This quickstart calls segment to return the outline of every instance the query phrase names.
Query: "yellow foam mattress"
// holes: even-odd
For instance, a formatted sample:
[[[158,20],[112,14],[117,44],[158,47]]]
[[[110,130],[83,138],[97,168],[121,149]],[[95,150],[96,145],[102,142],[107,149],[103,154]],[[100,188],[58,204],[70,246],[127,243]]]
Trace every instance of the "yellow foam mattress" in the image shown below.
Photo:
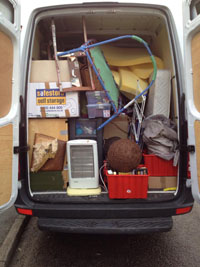
[[[134,98],[137,95],[143,91],[148,85],[149,84],[145,81],[141,79],[130,70],[127,68],[119,68],[120,84],[120,91],[130,99]],[[138,80],[139,82],[140,87],[138,89]]]
[[[107,61],[109,65],[114,66],[130,66],[142,64],[151,63],[152,62],[150,57],[146,49],[144,48],[123,48],[115,47],[107,45],[102,45],[101,48]],[[163,64],[161,59],[159,57],[155,57],[155,58],[157,65],[162,64]]]
[[[110,70],[112,71],[112,74],[117,85],[120,87],[120,83],[121,83],[120,79],[120,75],[118,71],[114,70]]]
[[[141,64],[137,65],[129,66],[130,70],[138,76],[139,78],[144,79],[148,79],[153,71],[153,67],[152,63],[144,63],[146,64]],[[164,67],[164,65],[162,61],[158,61],[157,64],[157,68],[159,69],[163,69]]]

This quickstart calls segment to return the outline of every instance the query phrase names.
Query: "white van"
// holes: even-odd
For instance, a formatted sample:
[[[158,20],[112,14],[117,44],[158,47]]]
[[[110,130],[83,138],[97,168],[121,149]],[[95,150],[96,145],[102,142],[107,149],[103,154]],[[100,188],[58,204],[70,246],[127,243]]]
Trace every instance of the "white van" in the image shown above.
[[[199,99],[200,67],[199,47],[200,33],[200,1],[181,0],[177,1],[146,0],[130,1],[64,1],[58,0],[38,1],[21,1],[21,8],[17,0],[1,0],[0,5],[0,182],[0,203],[2,211],[8,208],[15,203],[16,208],[19,213],[38,217],[38,228],[65,232],[88,233],[131,233],[161,231],[169,231],[172,227],[172,216],[191,212],[194,200],[200,203],[200,140],[197,135],[200,130],[200,103]],[[65,147],[70,139],[74,139],[74,121],[72,112],[60,117],[56,115],[48,117],[45,112],[38,116],[30,116],[30,106],[35,105],[34,98],[31,94],[31,84],[42,82],[57,82],[56,78],[51,78],[52,73],[41,63],[53,61],[55,56],[52,38],[52,20],[56,28],[56,35],[57,51],[62,52],[80,47],[87,39],[94,39],[99,42],[120,36],[129,35],[138,36],[147,42],[154,56],[162,61],[162,69],[170,70],[170,78],[167,89],[170,96],[167,102],[168,118],[175,124],[177,131],[179,156],[175,174],[167,171],[173,166],[167,165],[165,174],[159,174],[164,168],[161,163],[154,163],[155,172],[149,169],[147,189],[141,189],[146,192],[146,197],[112,197],[113,190],[112,185],[107,184],[109,177],[108,172],[99,168],[99,176],[104,176],[104,180],[99,180],[101,185],[100,190],[90,194],[83,195],[67,191],[68,185],[66,153],[59,159],[63,163],[62,170],[52,172],[52,166],[43,171],[31,172],[34,146],[36,142],[36,133],[58,139]],[[141,43],[125,39],[112,44],[116,49],[141,49]],[[80,118],[85,111],[83,91],[77,90],[73,104],[78,105],[78,114],[75,119]],[[99,164],[106,161],[105,155],[100,153],[105,137],[96,137],[98,149]],[[47,73],[47,80],[33,77]],[[126,193],[140,189],[136,186],[130,190],[126,188]],[[118,134],[112,128],[109,133],[114,137]],[[68,62],[68,59],[59,57],[59,62]],[[114,74],[120,68],[110,66]],[[106,59],[109,63],[109,55],[114,56],[112,50]],[[87,167],[88,157],[82,170]],[[160,106],[166,105],[164,98]],[[103,118],[97,126],[107,119]],[[38,64],[33,72],[34,63]],[[71,82],[69,78],[64,78],[67,82]],[[125,173],[124,180],[129,176]],[[119,174],[112,173],[117,178]],[[92,158],[90,164],[94,164]]]

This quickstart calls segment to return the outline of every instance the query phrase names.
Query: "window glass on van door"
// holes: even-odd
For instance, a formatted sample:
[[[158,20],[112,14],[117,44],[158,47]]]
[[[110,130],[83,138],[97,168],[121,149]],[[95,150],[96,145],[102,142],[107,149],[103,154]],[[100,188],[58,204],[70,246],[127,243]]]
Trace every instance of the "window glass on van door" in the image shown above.
[[[9,22],[14,23],[14,12],[13,5],[7,0],[1,0],[0,3],[0,11],[3,15]]]
[[[192,20],[197,17],[200,13],[200,0],[193,0],[192,2],[191,0],[190,9],[190,19]]]
[[[12,81],[13,61],[13,46],[12,41],[9,36],[4,33],[4,32],[0,30],[0,118],[4,117],[5,116],[9,113],[11,107],[12,95]]]

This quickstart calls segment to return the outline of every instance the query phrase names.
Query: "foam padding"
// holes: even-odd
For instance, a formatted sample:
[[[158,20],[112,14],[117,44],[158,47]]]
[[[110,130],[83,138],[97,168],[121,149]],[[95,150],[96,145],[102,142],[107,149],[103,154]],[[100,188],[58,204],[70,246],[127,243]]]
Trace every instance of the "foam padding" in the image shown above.
[[[101,48],[107,61],[109,65],[114,66],[122,67],[125,66],[130,66],[137,65],[141,64],[152,63],[150,56],[145,48],[122,48],[106,45],[102,46],[101,47]],[[157,65],[163,64],[162,60],[158,57],[155,56],[155,58]]]
[[[143,79],[148,79],[153,71],[153,67],[152,63],[144,63],[146,64],[142,64],[131,66],[129,66],[130,70],[140,78]],[[163,63],[161,61],[158,65],[157,63],[157,68],[159,69],[163,69],[164,67]]]
[[[118,71],[114,70],[112,70],[112,74],[114,78],[114,79],[118,86],[120,86],[121,81],[120,80],[120,75]]]
[[[127,68],[119,68],[120,80],[121,80],[120,91],[125,94],[128,98],[132,99],[133,98],[144,90],[148,85],[148,83],[137,76],[131,71]],[[137,81],[139,81],[140,88],[138,88]]]
[[[70,188],[68,185],[67,190],[67,194],[70,196],[83,196],[98,195],[101,193],[101,187],[96,188],[92,189],[91,188],[89,189],[82,189]]]

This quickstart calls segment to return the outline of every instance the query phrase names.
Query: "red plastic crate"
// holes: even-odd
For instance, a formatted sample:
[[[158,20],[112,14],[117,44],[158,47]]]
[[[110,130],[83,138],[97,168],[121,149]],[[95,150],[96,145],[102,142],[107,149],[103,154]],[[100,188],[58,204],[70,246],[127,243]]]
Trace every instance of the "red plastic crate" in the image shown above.
[[[176,176],[177,174],[177,169],[179,168],[173,166],[173,160],[169,160],[169,161],[163,159],[155,155],[151,154],[143,154],[144,158],[144,163],[148,170],[149,177],[150,176]]]
[[[114,199],[143,199],[147,198],[148,184],[148,175],[115,175],[113,174],[111,175],[107,173],[108,188],[109,194],[109,198]]]

